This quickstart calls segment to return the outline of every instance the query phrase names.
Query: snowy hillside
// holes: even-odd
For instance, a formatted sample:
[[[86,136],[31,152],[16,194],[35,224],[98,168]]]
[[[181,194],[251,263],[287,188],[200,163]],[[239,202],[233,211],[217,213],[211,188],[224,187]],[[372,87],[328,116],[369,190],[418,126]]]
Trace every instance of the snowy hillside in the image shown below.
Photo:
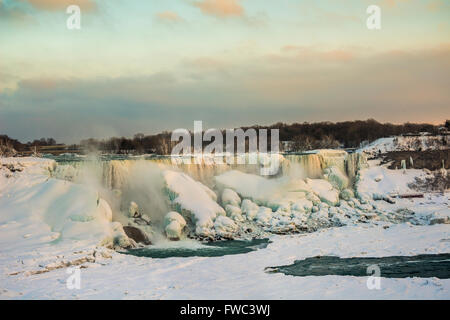
[[[388,152],[397,151],[414,151],[437,150],[442,150],[450,148],[450,136],[397,136],[395,137],[381,138],[376,140],[368,145],[363,147],[358,150],[359,152],[363,152],[369,155],[374,156]]]

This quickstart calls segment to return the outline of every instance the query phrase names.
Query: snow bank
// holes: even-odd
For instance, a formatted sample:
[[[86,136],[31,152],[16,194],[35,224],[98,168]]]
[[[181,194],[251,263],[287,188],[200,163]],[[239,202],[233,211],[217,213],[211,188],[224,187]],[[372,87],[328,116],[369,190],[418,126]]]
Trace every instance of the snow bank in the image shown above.
[[[8,269],[14,271],[25,269],[30,272],[39,269],[44,272],[52,269],[93,260],[92,251],[87,257],[84,253],[76,254],[75,251],[100,250],[97,246],[103,246],[111,248],[123,247],[132,247],[136,244],[127,237],[120,223],[111,223],[112,211],[108,203],[99,197],[97,191],[86,186],[80,185],[65,181],[49,178],[49,170],[53,169],[55,164],[53,160],[34,158],[15,158],[11,159],[1,159],[2,165],[6,163],[22,170],[11,173],[10,169],[0,166],[0,246],[2,250],[0,260],[8,265]],[[72,262],[67,259],[77,256]],[[23,261],[19,264],[13,262]]]
[[[392,170],[379,166],[374,166],[369,168],[363,169],[360,171],[359,178],[356,184],[356,189],[359,197],[363,199],[374,199],[374,195],[379,198],[379,195],[386,196],[401,194],[416,193],[408,185],[414,182],[416,177],[422,176],[426,174],[425,171],[416,169],[398,170]]]

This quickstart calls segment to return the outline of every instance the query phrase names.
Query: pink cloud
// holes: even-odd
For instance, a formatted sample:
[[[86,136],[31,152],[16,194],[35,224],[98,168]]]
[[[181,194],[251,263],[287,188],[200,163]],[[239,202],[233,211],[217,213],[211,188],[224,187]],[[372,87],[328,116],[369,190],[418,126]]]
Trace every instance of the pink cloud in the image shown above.
[[[198,7],[204,14],[215,16],[221,18],[236,16],[244,16],[244,9],[239,2],[239,0],[202,0],[200,1],[194,2],[194,6]]]

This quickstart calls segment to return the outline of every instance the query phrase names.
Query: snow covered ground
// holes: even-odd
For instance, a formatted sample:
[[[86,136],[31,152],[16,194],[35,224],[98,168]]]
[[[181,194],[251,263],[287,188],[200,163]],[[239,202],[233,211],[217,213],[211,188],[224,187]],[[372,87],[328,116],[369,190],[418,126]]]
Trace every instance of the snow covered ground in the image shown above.
[[[383,138],[378,139],[367,145],[357,151],[364,152],[369,155],[375,156],[379,153],[385,153],[393,151],[403,151],[434,150],[447,149],[449,142],[449,136],[433,136],[424,135],[420,136],[399,136]]]
[[[248,253],[216,257],[199,257],[156,259],[121,254],[105,247],[125,240],[121,226],[111,221],[110,208],[99,197],[95,189],[65,181],[49,178],[48,172],[56,165],[53,161],[31,158],[0,159],[0,299],[240,299],[330,299],[450,299],[450,279],[425,278],[381,279],[381,290],[369,290],[366,285],[367,277],[338,276],[308,277],[295,277],[265,272],[265,268],[293,263],[297,260],[320,255],[334,255],[342,257],[380,257],[384,256],[450,253],[450,224],[428,224],[436,214],[445,218],[449,216],[449,194],[428,194],[423,199],[397,199],[394,204],[383,201],[370,201],[370,210],[348,207],[349,212],[355,211],[355,217],[372,210],[388,215],[393,211],[406,208],[413,209],[418,218],[425,225],[415,225],[409,222],[397,224],[386,221],[376,221],[372,223],[351,223],[347,226],[322,229],[313,233],[277,236],[271,234],[269,247]],[[375,165],[361,171],[358,191],[369,197],[375,192],[386,194],[398,188],[407,188],[408,181],[421,172],[389,170]],[[71,276],[66,270],[75,266],[80,267],[81,289],[67,289],[66,280]],[[274,186],[279,185],[285,190],[291,190],[292,186],[283,180],[274,180]],[[182,240],[185,246],[199,246],[195,240]],[[211,190],[201,187],[207,198],[212,199]],[[315,187],[301,184],[302,192]],[[230,196],[229,203],[235,205],[237,200]],[[215,221],[226,218],[222,212]],[[333,207],[321,206],[331,213]],[[192,188],[201,188],[191,180]]]
[[[69,290],[66,286],[66,280],[69,276],[63,268],[46,273],[28,276],[23,274],[11,276],[1,273],[1,298],[40,299],[250,299],[396,299],[450,299],[450,279],[423,278],[390,279],[382,277],[380,290],[368,290],[366,277],[338,276],[308,277],[295,277],[265,272],[264,268],[284,264],[289,264],[299,259],[321,255],[335,255],[343,257],[358,257],[426,254],[444,252],[450,252],[450,237],[447,225],[424,226],[414,226],[403,224],[386,229],[379,227],[346,227],[329,229],[306,235],[276,236],[272,237],[272,242],[267,248],[241,255],[231,255],[220,257],[203,257],[152,259],[112,253],[112,259],[104,259],[100,262],[86,264],[87,268],[81,270],[81,290]]]

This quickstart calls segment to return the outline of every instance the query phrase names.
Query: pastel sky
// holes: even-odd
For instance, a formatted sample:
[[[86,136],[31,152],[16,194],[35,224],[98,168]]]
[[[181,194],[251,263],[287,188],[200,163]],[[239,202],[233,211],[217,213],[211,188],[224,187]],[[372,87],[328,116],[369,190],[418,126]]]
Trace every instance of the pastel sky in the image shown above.
[[[205,128],[230,128],[242,125],[269,124],[277,122],[332,121],[374,118],[383,122],[424,122],[441,123],[450,118],[450,1],[445,0],[20,0],[0,0],[0,132],[24,141],[42,137],[53,137],[62,142],[74,142],[86,137],[130,136],[138,132],[149,134],[181,127],[193,129],[193,120],[203,120]],[[379,5],[382,11],[382,30],[367,30],[367,7],[372,4]],[[71,3],[81,6],[81,30],[68,30],[66,9]]]

